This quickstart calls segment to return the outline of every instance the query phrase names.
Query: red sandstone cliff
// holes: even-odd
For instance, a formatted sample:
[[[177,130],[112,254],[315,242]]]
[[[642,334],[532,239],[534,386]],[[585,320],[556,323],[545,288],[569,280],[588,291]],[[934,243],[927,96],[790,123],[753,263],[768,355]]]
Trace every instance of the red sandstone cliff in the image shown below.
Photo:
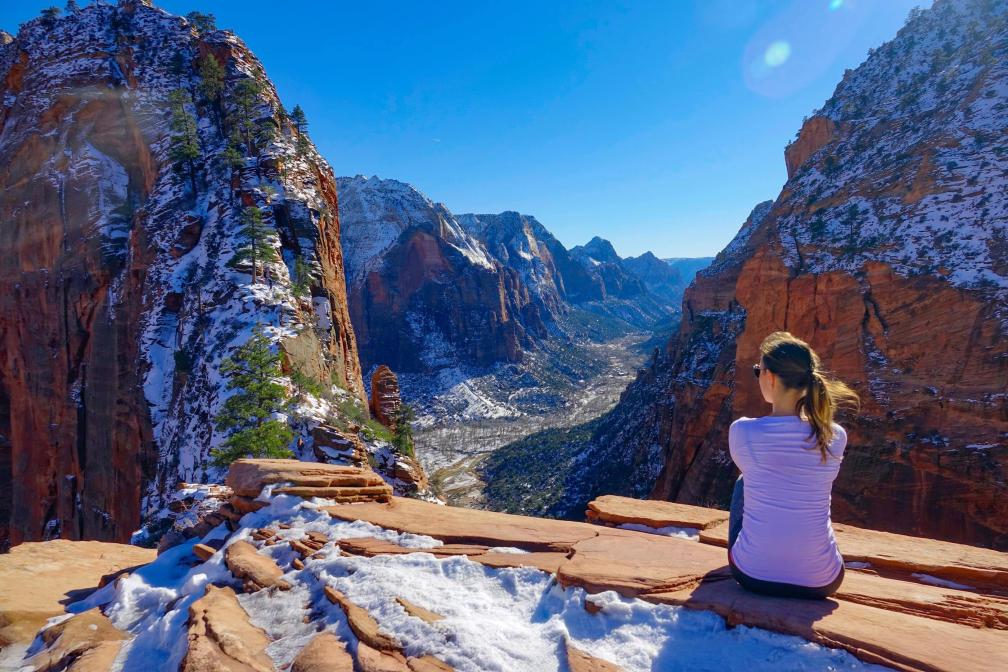
[[[663,362],[671,410],[652,428],[664,450],[664,465],[651,496],[685,502],[726,504],[736,472],[727,453],[727,426],[735,416],[764,414],[765,406],[750,376],[741,376],[757,358],[758,343],[770,331],[784,328],[810,341],[830,369],[856,387],[864,400],[861,414],[841,420],[849,429],[849,445],[834,492],[833,519],[878,528],[1007,548],[1008,542],[1008,332],[1007,155],[1002,151],[1008,125],[1008,68],[1003,57],[1008,39],[1008,10],[996,3],[947,0],[912,18],[896,37],[843,79],[832,99],[805,126],[786,154],[790,179],[766,216],[700,275],[685,295],[682,326]]]
[[[442,204],[433,202],[411,186],[398,181],[359,177],[339,179],[341,217],[346,225],[342,242],[348,256],[347,285],[350,296],[350,313],[358,338],[364,370],[385,363],[398,372],[427,372],[451,365],[487,366],[499,362],[519,362],[534,338],[546,335],[545,310],[531,295],[518,273],[490,257],[482,243],[465,230]]]
[[[200,35],[184,20],[140,2],[123,1],[117,6],[95,4],[64,17],[26,22],[14,40],[0,44],[0,272],[0,436],[0,534],[17,541],[54,536],[124,541],[139,525],[143,510],[154,510],[179,478],[196,481],[207,475],[207,456],[218,437],[210,421],[222,400],[221,360],[261,322],[284,352],[286,369],[300,368],[320,381],[335,381],[363,399],[360,369],[346,302],[333,171],[310,146],[298,156],[294,134],[258,61],[237,37],[222,30]],[[239,208],[254,204],[262,208],[278,255],[266,282],[253,283],[246,267],[227,265],[236,252]],[[257,129],[272,127],[274,138],[240,145],[241,167],[224,160],[235,88],[250,76],[265,82],[251,112]],[[191,180],[170,158],[171,137],[168,93],[177,88],[191,93],[187,109],[198,122],[197,174]],[[214,57],[223,68],[225,92],[218,103],[200,98],[199,62]],[[310,297],[294,298],[291,289],[294,257],[300,257],[311,270]]]
[[[679,331],[630,385],[613,411],[563,437],[552,437],[562,450],[508,453],[530,476],[515,480],[533,495],[511,494],[515,507],[561,517],[579,517],[587,501],[604,492],[726,508],[737,472],[727,449],[727,428],[734,418],[767,412],[749,368],[756,361],[758,344],[767,333],[785,328],[810,341],[830,369],[857,388],[864,403],[859,416],[839,418],[849,432],[848,448],[833,493],[833,519],[882,529],[1008,549],[1008,151],[1008,9],[1004,4],[977,0],[939,0],[930,11],[915,12],[900,33],[845,76],[831,99],[810,119],[786,154],[790,177],[776,201],[760,204],[708,269],[701,271],[685,294]]]

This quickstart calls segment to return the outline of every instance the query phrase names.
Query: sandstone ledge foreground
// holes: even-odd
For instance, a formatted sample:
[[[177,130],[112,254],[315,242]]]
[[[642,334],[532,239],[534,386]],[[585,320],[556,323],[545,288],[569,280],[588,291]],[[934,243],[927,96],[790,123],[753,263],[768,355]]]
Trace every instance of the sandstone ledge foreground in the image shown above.
[[[437,505],[405,498],[394,498],[390,504],[356,503],[325,507],[331,516],[345,520],[364,520],[388,529],[431,536],[448,544],[469,544],[469,558],[497,567],[487,550],[494,546],[514,546],[532,553],[512,556],[509,563],[555,569],[559,583],[596,592],[610,590],[649,601],[714,611],[733,624],[742,624],[800,636],[825,645],[845,649],[861,659],[903,670],[1008,670],[1008,591],[994,587],[966,590],[880,575],[870,569],[850,569],[834,600],[806,601],[753,595],[740,588],[728,572],[724,548],[692,540],[576,522],[543,519]],[[933,543],[937,558],[948,558],[952,547],[958,547],[958,563],[929,563],[926,568],[940,575],[946,568],[955,576],[990,576],[996,583],[1008,568],[1008,554],[905,536],[900,546],[872,545],[870,537],[859,538],[858,557],[890,557],[901,548],[913,553],[905,574],[918,571],[917,560],[928,557]],[[356,540],[340,546],[346,551],[372,554],[410,551]],[[648,506],[666,503],[639,501],[643,516],[648,514]],[[700,517],[708,522],[720,513],[707,509]],[[983,560],[980,567],[968,566],[970,556]],[[679,514],[678,525],[688,526],[690,519]],[[620,502],[625,515],[629,502]],[[436,551],[451,553],[451,546]]]
[[[301,572],[312,574],[327,555],[368,557],[426,553],[442,559],[460,555],[491,568],[530,566],[554,575],[563,587],[582,587],[588,594],[582,607],[592,619],[600,608],[592,594],[609,591],[651,602],[716,612],[731,626],[741,624],[798,636],[898,670],[1008,670],[1008,555],[960,545],[844,527],[836,530],[842,552],[853,551],[844,584],[831,600],[807,601],[757,596],[742,590],[729,575],[719,533],[725,512],[670,503],[603,497],[590,504],[592,523],[555,520],[444,506],[375,491],[370,501],[315,500],[313,514],[327,521],[365,521],[390,531],[427,535],[444,543],[432,548],[409,547],[378,537],[331,538],[318,529],[298,532],[284,515],[262,528],[254,506],[246,517],[228,518],[215,536],[174,552],[189,566],[223,564],[228,580],[215,579],[188,609],[188,651],[179,669],[196,672],[214,669],[274,669],[265,651],[270,638],[251,622],[235,598],[235,590],[281,601]],[[30,637],[46,617],[60,612],[74,591],[99,584],[102,575],[150,559],[153,551],[118,545],[56,541],[21,546],[0,561],[6,630]],[[410,657],[405,642],[388,637],[371,613],[328,584],[324,598],[344,612],[354,637],[345,642],[323,631],[293,659],[291,670],[325,670],[324,660],[341,661],[336,669],[384,669],[411,672],[453,669],[434,656]],[[374,475],[369,470],[292,462],[247,460],[237,463],[228,480],[236,495],[267,506],[271,492],[306,497],[345,488],[373,493]],[[44,649],[32,662],[73,670],[101,669],[130,634],[116,630],[99,609],[91,609],[46,632]],[[619,669],[568,645],[564,654],[571,670]],[[700,532],[691,539],[612,527],[623,523],[694,528]],[[396,600],[411,616],[433,624],[442,616],[408,600]],[[78,573],[76,584],[57,583],[70,566]],[[22,620],[13,605],[31,605],[32,618]]]
[[[51,617],[64,612],[63,605],[80,599],[103,582],[103,578],[152,561],[156,555],[154,550],[120,544],[91,541],[54,540],[46,542],[29,542],[13,547],[9,553],[0,554],[0,649],[15,643],[29,643],[37,630]]]

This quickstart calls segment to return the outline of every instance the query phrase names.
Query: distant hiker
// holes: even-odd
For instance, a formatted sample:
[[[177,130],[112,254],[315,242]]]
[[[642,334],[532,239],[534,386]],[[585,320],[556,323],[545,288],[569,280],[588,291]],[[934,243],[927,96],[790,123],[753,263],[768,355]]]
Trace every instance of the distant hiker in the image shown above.
[[[820,368],[820,359],[807,343],[787,332],[779,331],[766,336],[760,347],[761,360],[752,366],[764,399],[773,406],[770,414],[759,418],[740,417],[729,428],[729,445],[731,456],[741,473],[735,484],[730,508],[728,554],[732,574],[743,587],[762,594],[789,597],[823,598],[835,593],[844,578],[844,564],[836,543],[830,519],[831,486],[838,473],[847,440],[846,431],[832,420],[839,404],[858,405],[858,395],[845,384],[826,375]]]

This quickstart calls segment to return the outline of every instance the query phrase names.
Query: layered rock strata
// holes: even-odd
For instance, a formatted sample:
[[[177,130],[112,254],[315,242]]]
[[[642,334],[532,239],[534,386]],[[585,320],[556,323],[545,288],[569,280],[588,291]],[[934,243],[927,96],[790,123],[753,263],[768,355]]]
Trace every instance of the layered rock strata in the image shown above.
[[[562,586],[585,588],[584,608],[588,618],[605,610],[606,590],[647,602],[714,611],[732,625],[742,624],[800,636],[823,645],[846,649],[861,659],[901,670],[960,670],[966,660],[971,670],[998,670],[1008,664],[1008,590],[995,583],[965,585],[950,578],[965,579],[960,570],[1008,575],[1003,553],[905,536],[898,543],[847,529],[839,539],[842,553],[857,539],[862,548],[854,552],[873,561],[848,561],[848,573],[837,594],[825,601],[801,601],[753,595],[742,590],[729,574],[723,548],[696,540],[594,525],[440,506],[411,499],[394,498],[390,501],[290,508],[288,500],[259,521],[269,525],[255,530],[239,525],[229,539],[216,533],[203,540],[223,542],[223,550],[197,560],[178,553],[159,562],[207,563],[198,575],[212,577],[215,585],[232,581],[219,571],[219,562],[235,546],[280,570],[284,580],[299,587],[286,591],[244,582],[243,588],[255,593],[236,596],[232,588],[211,585],[181,605],[188,613],[188,642],[181,669],[199,670],[238,665],[245,669],[270,669],[288,659],[296,670],[314,660],[323,648],[345,665],[349,655],[357,668],[411,671],[452,669],[443,659],[431,655],[413,656],[404,635],[413,627],[384,628],[400,615],[443,633],[452,633],[453,620],[412,601],[390,596],[376,602],[344,575],[330,573],[335,558],[344,558],[356,572],[367,572],[368,557],[383,565],[392,557],[420,553],[417,567],[426,567],[431,554],[445,559],[463,555],[490,568],[530,567],[554,574]],[[708,525],[724,512],[668,505],[652,510],[654,502],[607,498],[592,504],[600,519]],[[257,486],[280,483],[288,464],[244,466],[233,484],[248,494]],[[330,634],[289,638],[288,626],[278,627],[267,614],[274,603],[277,609],[303,610],[307,634],[313,623]],[[94,630],[69,629],[72,636],[50,637],[40,656],[87,649]],[[567,639],[556,654],[574,669],[611,669],[612,662],[592,657]],[[907,563],[903,574],[886,574],[874,558]],[[360,521],[371,523],[383,538],[360,536]],[[395,532],[430,536],[439,543],[413,547],[416,537]],[[926,575],[914,557],[934,559]],[[109,613],[118,613],[118,598],[110,593]],[[938,638],[942,646],[921,646],[921,642]],[[446,560],[445,568],[462,569],[457,561]],[[282,646],[268,646],[278,636],[286,638]],[[334,621],[328,604],[343,612]],[[309,587],[313,604],[303,604]]]
[[[726,508],[737,472],[728,453],[727,428],[736,417],[765,415],[766,407],[748,368],[758,359],[758,343],[770,332],[784,328],[812,343],[828,369],[855,387],[863,401],[859,414],[840,416],[850,441],[833,492],[833,520],[891,531],[1008,548],[1008,246],[1008,197],[1004,180],[1008,157],[1002,149],[1008,124],[1007,9],[1003,4],[977,0],[940,0],[929,10],[914,12],[895,38],[872,52],[864,64],[846,73],[831,99],[807,121],[787,153],[789,179],[776,201],[759,206],[734,239],[686,291],[679,331],[625,394],[623,402],[601,424],[608,428],[593,437],[594,463],[607,463],[606,454],[632,464],[627,473],[597,490]]]
[[[370,397],[370,409],[373,418],[388,428],[394,428],[396,415],[402,402],[400,395],[398,379],[394,373],[389,367],[381,365],[371,374]]]
[[[295,150],[296,131],[280,113],[281,104],[260,63],[237,37],[223,30],[200,34],[189,22],[142,2],[125,0],[117,5],[98,3],[57,18],[32,19],[0,47],[0,219],[6,223],[0,234],[0,338],[4,360],[0,375],[0,529],[13,542],[57,536],[125,541],[140,525],[142,514],[158,509],[180,479],[198,481],[208,477],[208,451],[222,439],[211,422],[224,398],[220,362],[260,322],[271,340],[280,343],[287,371],[298,369],[326,384],[338,383],[363,399],[361,374],[346,302],[335,179],[309,142],[305,151]],[[240,211],[258,205],[277,258],[255,270],[235,259],[242,244]],[[172,159],[177,144],[169,93],[182,90],[199,158],[187,164]],[[258,129],[271,129],[271,139],[228,141],[237,116],[243,115]],[[223,69],[222,92],[210,101],[200,73],[208,58]],[[305,263],[307,296],[293,292],[295,258]],[[237,109],[238,90],[254,79],[260,87],[243,110]]]
[[[431,201],[407,184],[391,180],[339,177],[340,211],[345,230],[342,243],[347,251],[346,283],[350,296],[350,313],[360,344],[361,363],[366,371],[382,363],[399,372],[430,371],[449,363],[485,366],[502,361],[518,362],[535,337],[545,335],[545,321],[516,274],[493,260],[479,242],[462,227],[444,205]]]

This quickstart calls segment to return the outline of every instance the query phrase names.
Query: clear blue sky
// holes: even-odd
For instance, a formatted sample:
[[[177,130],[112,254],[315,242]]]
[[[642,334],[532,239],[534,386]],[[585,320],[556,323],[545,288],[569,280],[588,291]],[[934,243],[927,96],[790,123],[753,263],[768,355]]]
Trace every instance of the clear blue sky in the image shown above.
[[[757,201],[776,198],[786,178],[782,151],[804,119],[830,96],[844,69],[857,66],[871,48],[893,37],[913,5],[930,6],[930,0],[714,0],[650,2],[349,2],[162,0],[158,5],[179,15],[195,9],[216,14],[219,26],[233,30],[257,53],[288,108],[299,102],[306,111],[312,138],[338,174],[373,174],[407,181],[456,212],[517,210],[535,215],[569,247],[599,235],[611,239],[620,255],[636,255],[649,248],[660,256],[710,256],[724,247]],[[0,27],[14,33],[19,23],[62,1],[4,0],[0,5]]]

